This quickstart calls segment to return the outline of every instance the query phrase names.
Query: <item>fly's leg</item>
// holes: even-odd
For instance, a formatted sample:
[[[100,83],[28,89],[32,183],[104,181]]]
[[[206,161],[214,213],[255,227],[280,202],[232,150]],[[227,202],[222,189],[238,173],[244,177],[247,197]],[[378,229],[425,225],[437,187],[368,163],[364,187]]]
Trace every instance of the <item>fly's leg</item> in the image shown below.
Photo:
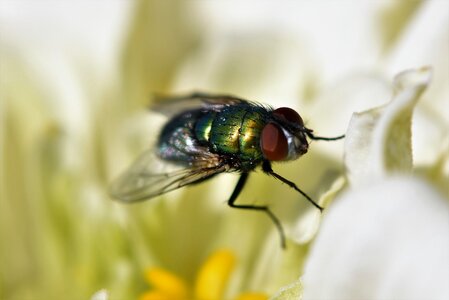
[[[296,184],[288,180],[280,175],[276,173],[272,170],[271,164],[268,160],[264,160],[262,166],[263,171],[269,175],[270,175],[284,183],[288,185],[295,190],[305,197],[307,200],[322,212],[324,208],[322,207],[318,204],[309,196],[304,192],[296,186]]]
[[[262,211],[266,213],[270,218],[275,225],[280,235],[282,249],[286,249],[286,243],[285,234],[282,226],[279,220],[267,206],[245,205],[236,204],[235,202],[237,198],[242,190],[248,178],[249,173],[242,173],[232,194],[227,203],[231,207],[235,208],[253,210]]]

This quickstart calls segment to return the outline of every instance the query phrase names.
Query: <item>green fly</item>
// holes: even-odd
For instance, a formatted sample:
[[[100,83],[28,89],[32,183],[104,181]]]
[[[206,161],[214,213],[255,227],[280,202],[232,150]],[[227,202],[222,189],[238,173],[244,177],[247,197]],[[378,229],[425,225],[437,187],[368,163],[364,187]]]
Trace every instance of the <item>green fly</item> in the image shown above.
[[[271,162],[295,160],[307,152],[309,144],[308,139],[329,141],[341,139],[345,136],[325,137],[316,136],[311,129],[305,127],[303,120],[295,110],[285,107],[274,109],[268,106],[231,96],[195,93],[187,96],[161,99],[151,109],[167,116],[169,120],[162,129],[155,147],[142,154],[111,186],[111,195],[120,201],[129,203],[149,199],[187,185],[201,182],[223,172],[239,172],[240,177],[227,203],[234,208],[262,211],[268,215],[280,233],[281,245],[285,248],[285,234],[279,220],[267,206],[237,204],[236,200],[244,187],[250,172],[261,166],[263,172],[288,185],[299,193],[322,212],[322,207],[292,182],[273,171]]]

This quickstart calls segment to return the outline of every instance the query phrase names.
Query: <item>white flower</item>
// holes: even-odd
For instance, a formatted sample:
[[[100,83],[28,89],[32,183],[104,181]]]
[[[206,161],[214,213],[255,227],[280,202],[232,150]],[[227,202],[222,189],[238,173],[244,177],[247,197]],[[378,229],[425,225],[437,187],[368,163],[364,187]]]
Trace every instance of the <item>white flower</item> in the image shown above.
[[[94,294],[91,298],[91,300],[108,300],[109,296],[108,291],[104,289],[103,289],[99,291]]]
[[[305,266],[304,285],[304,299],[446,299],[449,295],[449,239],[447,235],[447,229],[449,225],[449,205],[447,200],[421,177],[412,176],[411,122],[413,109],[430,80],[430,70],[426,68],[401,73],[395,80],[393,100],[387,105],[354,115],[349,127],[346,138],[345,160],[351,188],[335,201],[329,209]]]
[[[436,299],[449,299],[449,239],[446,232],[449,227],[449,206],[448,201],[423,179],[392,176],[375,180],[365,185],[350,190],[334,202],[324,220],[319,234],[312,248],[305,268],[304,283],[304,299]]]
[[[264,215],[229,209],[224,202],[236,183],[232,174],[132,207],[112,203],[105,193],[108,180],[150,144],[156,135],[152,124],[135,117],[136,110],[143,114],[153,92],[188,92],[199,89],[214,92],[227,92],[275,106],[288,106],[298,109],[308,125],[322,136],[344,134],[352,114],[386,104],[391,94],[390,75],[412,67],[431,65],[435,75],[427,93],[415,109],[413,139],[408,134],[411,128],[394,125],[401,120],[410,126],[411,110],[417,99],[415,92],[378,110],[354,118],[348,134],[345,162],[350,176],[346,182],[342,165],[343,142],[328,143],[314,142],[308,154],[295,163],[273,166],[277,171],[326,204],[331,203],[324,216],[323,230],[311,251],[304,279],[305,297],[319,295],[319,279],[328,269],[319,262],[328,258],[350,269],[352,248],[345,252],[337,247],[347,240],[350,245],[381,245],[386,257],[396,258],[400,240],[378,240],[374,230],[394,227],[401,236],[401,244],[410,245],[432,228],[442,249],[446,247],[438,229],[446,210],[441,198],[423,178],[447,191],[448,155],[448,17],[447,1],[355,1],[346,3],[323,1],[288,2],[270,1],[137,1],[109,1],[28,3],[17,1],[2,1],[0,12],[1,97],[0,155],[1,179],[0,217],[2,240],[0,251],[4,265],[2,292],[15,299],[34,297],[58,298],[69,293],[74,297],[86,298],[103,286],[113,298],[135,298],[147,288],[142,275],[145,269],[159,267],[187,280],[189,291],[210,254],[229,247],[237,259],[235,271],[225,281],[224,295],[238,296],[243,291],[259,291],[267,295],[286,285],[274,298],[302,297],[302,283],[298,280],[309,251],[309,243],[318,229],[318,213],[302,198],[285,186],[263,175],[253,175],[239,201],[268,203],[287,228],[289,240],[287,252],[280,249],[276,231]],[[416,213],[413,207],[424,210],[416,216],[420,228],[400,234],[411,218],[380,201],[369,201],[374,191],[402,207],[405,197],[409,200],[406,212]],[[404,274],[394,264],[361,258],[356,266],[378,267],[379,277],[396,288],[394,274]],[[423,257],[407,267],[425,273],[442,252],[437,253],[430,242],[418,250],[435,256],[427,260]],[[321,292],[327,293],[354,273],[341,271]],[[410,169],[422,177],[406,178],[390,177],[393,169],[401,174]],[[386,224],[361,224],[376,212]],[[332,204],[334,197],[347,185],[349,191]],[[342,251],[341,262],[327,251]],[[351,227],[334,235],[332,230],[344,225]],[[419,90],[427,86],[427,79],[414,86]],[[417,198],[420,194],[428,198],[425,204]],[[443,269],[435,282],[445,278]],[[356,214],[351,207],[363,205]],[[151,283],[156,285],[161,277],[157,277]],[[96,296],[107,297],[102,290]],[[353,200],[368,194],[362,201]],[[348,290],[346,295],[357,296]]]

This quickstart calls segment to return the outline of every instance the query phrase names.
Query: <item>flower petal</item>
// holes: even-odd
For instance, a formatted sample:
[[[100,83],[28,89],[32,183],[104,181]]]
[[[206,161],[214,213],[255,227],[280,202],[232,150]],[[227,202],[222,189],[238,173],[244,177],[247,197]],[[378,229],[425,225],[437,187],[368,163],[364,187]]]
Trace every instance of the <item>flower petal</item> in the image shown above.
[[[107,300],[109,295],[108,296],[108,291],[104,289],[97,291],[91,298],[91,300]]]
[[[449,239],[446,232],[449,227],[449,202],[421,179],[414,178],[390,177],[350,191],[333,203],[333,207],[323,221],[320,233],[311,249],[309,259],[306,263],[303,281],[304,287],[304,299],[449,299],[449,255]]]
[[[378,176],[393,171],[410,171],[412,166],[411,133],[411,122],[413,110],[422,93],[430,82],[431,72],[430,68],[425,67],[420,69],[411,70],[401,73],[395,78],[393,99],[389,104],[360,113],[355,113],[350,122],[345,142],[345,162],[351,184],[358,183],[368,180],[373,176]]]
[[[270,300],[286,300],[297,299],[301,299],[303,288],[302,284],[300,280],[297,280],[291,284],[280,289]]]

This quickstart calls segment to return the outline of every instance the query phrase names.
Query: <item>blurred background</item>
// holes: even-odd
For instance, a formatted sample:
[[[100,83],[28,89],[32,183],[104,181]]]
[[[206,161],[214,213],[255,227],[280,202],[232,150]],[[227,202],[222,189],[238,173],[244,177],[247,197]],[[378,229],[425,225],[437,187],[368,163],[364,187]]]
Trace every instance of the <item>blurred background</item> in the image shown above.
[[[162,119],[148,111],[154,93],[175,94],[197,91],[232,94],[275,106],[288,106],[298,110],[308,126],[324,137],[344,134],[352,113],[388,102],[391,96],[390,82],[394,74],[408,68],[430,65],[434,68],[434,80],[416,113],[414,151],[416,165],[430,165],[436,160],[447,137],[449,113],[449,32],[448,3],[444,1],[199,1],[17,1],[1,0],[0,10],[0,299],[88,299],[99,289],[107,289],[111,299],[134,299],[153,287],[145,280],[144,271],[155,266],[171,271],[194,287],[198,271],[209,255],[220,249],[230,249],[238,259],[223,291],[223,299],[233,299],[244,291],[255,291],[268,296],[300,276],[310,241],[317,228],[316,213],[305,200],[285,186],[261,174],[254,174],[241,196],[243,203],[269,203],[286,227],[290,245],[286,251],[280,250],[279,237],[267,217],[256,213],[231,210],[225,203],[237,180],[235,174],[222,175],[203,184],[176,191],[150,201],[128,206],[112,201],[107,193],[108,184],[156,139]],[[296,162],[273,166],[277,172],[295,182],[316,200],[344,173],[342,163],[343,143],[314,142],[308,154]]]

